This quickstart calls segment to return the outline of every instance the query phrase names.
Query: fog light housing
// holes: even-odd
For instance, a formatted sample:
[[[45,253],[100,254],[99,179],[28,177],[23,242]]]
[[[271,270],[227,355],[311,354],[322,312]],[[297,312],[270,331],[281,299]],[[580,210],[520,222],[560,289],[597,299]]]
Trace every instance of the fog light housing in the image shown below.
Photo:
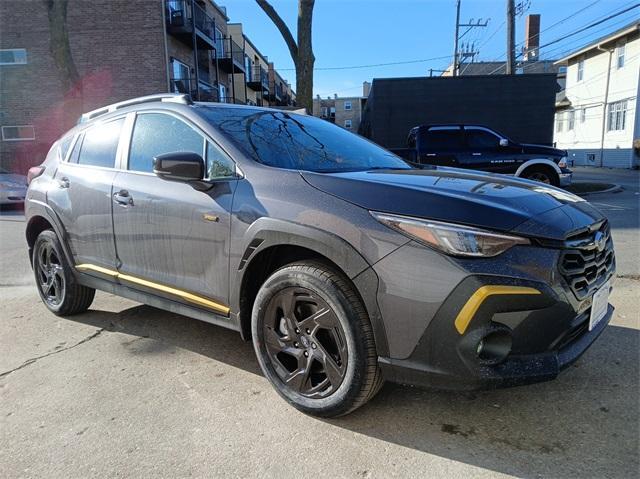
[[[494,365],[498,364],[505,360],[511,351],[512,345],[512,337],[510,331],[507,329],[498,329],[490,332],[481,338],[476,347],[476,353],[481,362],[485,364]]]

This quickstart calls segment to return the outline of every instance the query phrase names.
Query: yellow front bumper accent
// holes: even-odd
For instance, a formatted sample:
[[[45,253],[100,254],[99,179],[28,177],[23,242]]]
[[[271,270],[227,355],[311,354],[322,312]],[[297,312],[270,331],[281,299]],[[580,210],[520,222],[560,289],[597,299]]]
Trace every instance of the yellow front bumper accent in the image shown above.
[[[473,318],[482,304],[489,296],[500,295],[537,295],[542,293],[536,289],[528,287],[497,285],[486,285],[477,289],[473,295],[468,300],[458,314],[454,323],[459,334],[464,334]]]

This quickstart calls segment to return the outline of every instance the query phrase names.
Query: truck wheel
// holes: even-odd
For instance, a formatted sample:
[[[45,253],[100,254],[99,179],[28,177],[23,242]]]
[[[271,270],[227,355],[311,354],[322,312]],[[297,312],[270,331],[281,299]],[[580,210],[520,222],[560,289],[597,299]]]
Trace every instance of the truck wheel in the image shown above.
[[[76,282],[73,273],[62,252],[62,248],[54,231],[46,230],[39,234],[35,242],[33,250],[33,269],[39,294],[46,307],[56,315],[65,316],[81,313],[89,308],[94,298],[95,290],[81,285]]]
[[[524,178],[531,180],[536,181],[554,186],[559,186],[559,177],[556,171],[551,168],[547,166],[531,166],[525,170],[521,176]]]
[[[289,403],[303,412],[322,417],[335,417],[347,414],[369,401],[381,387],[383,380],[377,362],[377,353],[371,324],[363,304],[348,279],[323,263],[315,262],[296,262],[283,267],[272,274],[260,288],[255,301],[252,317],[252,334],[254,347],[262,370],[277,392]]]

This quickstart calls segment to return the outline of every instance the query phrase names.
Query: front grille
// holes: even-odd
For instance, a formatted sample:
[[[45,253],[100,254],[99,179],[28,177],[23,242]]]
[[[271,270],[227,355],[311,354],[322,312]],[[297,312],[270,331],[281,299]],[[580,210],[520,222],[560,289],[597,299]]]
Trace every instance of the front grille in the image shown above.
[[[564,243],[564,250],[561,255],[560,262],[560,269],[561,273],[578,300],[582,300],[588,297],[606,281],[612,273],[615,266],[615,259],[609,223],[606,221],[601,224],[597,224],[588,230],[568,238]]]

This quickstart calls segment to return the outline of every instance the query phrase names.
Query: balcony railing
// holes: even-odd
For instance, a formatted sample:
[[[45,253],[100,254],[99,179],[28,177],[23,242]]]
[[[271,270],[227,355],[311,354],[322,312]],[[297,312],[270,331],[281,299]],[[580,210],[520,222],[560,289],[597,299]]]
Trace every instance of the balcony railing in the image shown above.
[[[216,87],[204,81],[196,82],[195,78],[174,78],[170,80],[171,86],[171,91],[175,93],[185,93],[190,95],[193,99],[198,101],[213,102],[218,101],[219,95]]]
[[[247,72],[247,86],[257,91],[269,91],[269,82],[268,73],[265,69],[260,66],[253,66],[249,72]]]
[[[189,37],[193,31],[192,27],[195,25],[196,33],[197,37],[207,43],[203,46],[213,48],[215,40],[215,20],[207,14],[204,8],[197,4],[193,4],[193,10],[191,0],[165,0],[166,10],[166,15],[169,32],[175,34],[181,38],[185,43],[189,43]]]
[[[215,43],[214,61],[217,61],[222,70],[228,73],[242,73],[245,71],[244,56],[244,49],[230,37],[221,37],[216,34]]]

